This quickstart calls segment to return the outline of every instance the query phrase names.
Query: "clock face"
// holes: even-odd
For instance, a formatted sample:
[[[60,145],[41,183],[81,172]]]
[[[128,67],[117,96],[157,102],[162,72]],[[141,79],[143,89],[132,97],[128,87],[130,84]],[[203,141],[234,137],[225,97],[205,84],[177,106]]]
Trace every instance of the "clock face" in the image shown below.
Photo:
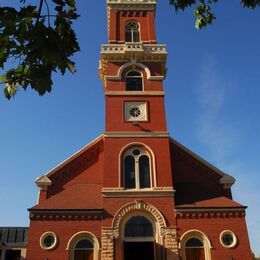
[[[128,121],[147,121],[147,102],[126,102],[124,103],[125,109],[125,120]]]

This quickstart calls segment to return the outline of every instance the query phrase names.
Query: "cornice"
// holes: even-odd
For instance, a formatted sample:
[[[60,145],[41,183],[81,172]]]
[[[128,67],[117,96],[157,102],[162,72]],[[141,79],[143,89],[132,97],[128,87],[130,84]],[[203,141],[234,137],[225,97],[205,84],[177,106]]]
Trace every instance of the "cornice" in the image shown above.
[[[110,8],[114,10],[147,10],[147,11],[156,9],[156,0],[107,0],[107,4],[108,8]]]
[[[130,137],[139,138],[137,137],[144,138],[149,138],[154,137],[152,138],[163,137],[167,138],[169,137],[169,133],[167,132],[106,132],[105,134],[104,132],[104,137],[107,138],[121,138]]]
[[[132,60],[134,53],[137,57],[141,56],[144,57],[144,55],[148,56],[151,55],[155,56],[156,55],[162,56],[166,58],[167,54],[166,45],[160,44],[153,44],[133,43],[126,43],[122,44],[105,44],[101,45],[101,58],[109,59],[110,57],[113,61],[116,58],[121,57],[120,59],[125,58],[123,59],[131,58]]]
[[[184,207],[182,208],[179,207],[175,209],[176,215],[177,218],[182,219],[198,219],[202,218],[203,219],[208,218],[206,219],[215,218],[241,218],[246,216],[245,211],[246,207],[233,207],[227,208],[229,207],[223,208],[186,208]]]
[[[165,96],[165,92],[163,91],[132,91],[131,92],[127,91],[105,91],[105,95],[108,96]]]
[[[102,210],[58,210],[52,209],[54,210],[29,209],[30,215],[30,220],[37,221],[61,221],[59,220],[68,221],[72,221],[91,220],[102,220],[104,217],[104,211]]]
[[[166,45],[156,44],[131,43],[126,43],[124,44],[110,44],[102,45],[101,48],[100,58],[99,65],[99,73],[100,79],[104,80],[104,87],[106,88],[105,83],[106,85],[105,79],[114,80],[118,80],[118,76],[110,75],[106,75],[107,65],[108,62],[128,62],[128,64],[139,64],[143,62],[161,62],[162,74],[161,76],[150,76],[149,80],[163,80],[165,77],[167,72],[166,65],[167,54]]]

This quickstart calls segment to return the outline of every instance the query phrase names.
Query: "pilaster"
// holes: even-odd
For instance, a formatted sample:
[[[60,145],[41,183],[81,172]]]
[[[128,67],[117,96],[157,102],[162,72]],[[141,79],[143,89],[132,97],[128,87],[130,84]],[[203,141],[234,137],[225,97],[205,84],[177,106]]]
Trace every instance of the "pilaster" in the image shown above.
[[[102,248],[101,259],[104,260],[113,260],[114,258],[114,229],[112,228],[106,228],[106,227],[102,229],[102,236],[101,240]]]
[[[177,260],[179,259],[178,239],[177,234],[177,228],[175,227],[164,227],[166,228],[162,228],[161,232],[162,238],[163,236],[164,245],[166,252],[166,259]]]

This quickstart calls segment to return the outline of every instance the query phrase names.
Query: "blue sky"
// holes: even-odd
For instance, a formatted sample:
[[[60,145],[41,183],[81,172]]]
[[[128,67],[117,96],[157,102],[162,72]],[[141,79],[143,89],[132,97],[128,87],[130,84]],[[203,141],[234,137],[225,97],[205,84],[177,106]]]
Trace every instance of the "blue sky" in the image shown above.
[[[159,1],[157,11],[157,34],[158,42],[167,44],[169,53],[167,62],[168,74],[165,81],[167,122],[171,136],[219,168],[235,177],[237,181],[232,190],[235,200],[248,206],[247,213],[247,222],[253,251],[260,256],[260,188],[260,166],[259,162],[260,150],[260,122],[259,118],[260,104],[260,8],[253,11],[241,8],[238,1],[222,1],[214,7],[217,19],[213,25],[202,31],[194,30],[194,18],[190,10],[176,14],[166,1]],[[76,75],[55,75],[53,92],[42,97],[30,90],[19,92],[15,99],[8,101],[1,94],[0,99],[0,163],[1,167],[0,200],[1,204],[0,219],[0,226],[19,226],[28,225],[28,213],[26,209],[36,204],[38,191],[34,184],[34,180],[61,162],[103,132],[104,128],[104,98],[102,86],[97,70],[99,57],[100,45],[107,42],[105,0],[101,1],[79,1],[79,12],[81,16],[75,25],[82,51],[75,57],[78,71]],[[2,0],[2,5],[6,4],[10,1]]]

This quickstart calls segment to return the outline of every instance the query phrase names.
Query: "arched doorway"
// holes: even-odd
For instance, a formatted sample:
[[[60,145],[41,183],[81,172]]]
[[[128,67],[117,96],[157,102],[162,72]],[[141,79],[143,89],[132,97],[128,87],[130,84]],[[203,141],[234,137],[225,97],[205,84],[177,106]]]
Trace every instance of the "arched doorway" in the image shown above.
[[[185,250],[186,260],[205,260],[205,252],[203,243],[198,239],[196,238],[192,238],[188,240],[185,245]]]
[[[124,260],[154,260],[155,249],[154,240],[154,229],[152,223],[146,217],[142,216],[134,216],[127,221],[124,227]]]
[[[158,209],[151,204],[141,201],[136,201],[127,204],[118,210],[113,220],[112,228],[104,228],[102,238],[106,242],[107,248],[103,249],[102,253],[105,259],[107,257],[110,259],[116,259],[147,260],[145,259],[154,260],[166,259],[166,254],[169,259],[177,259],[178,255],[177,230],[167,226],[163,215]],[[132,248],[136,245],[135,249],[139,246],[138,250],[144,252],[154,252],[154,254],[150,253],[151,257],[144,258],[141,254],[131,258],[128,255],[128,250],[125,246],[130,242],[139,244],[132,244]],[[129,223],[129,230],[134,229],[136,233],[138,231],[143,235],[128,234],[127,228]],[[139,230],[140,225],[135,224],[136,220],[144,222],[141,226],[146,226],[146,229]],[[135,217],[144,217],[144,219],[132,219]],[[114,248],[114,251],[110,252],[110,248]]]

